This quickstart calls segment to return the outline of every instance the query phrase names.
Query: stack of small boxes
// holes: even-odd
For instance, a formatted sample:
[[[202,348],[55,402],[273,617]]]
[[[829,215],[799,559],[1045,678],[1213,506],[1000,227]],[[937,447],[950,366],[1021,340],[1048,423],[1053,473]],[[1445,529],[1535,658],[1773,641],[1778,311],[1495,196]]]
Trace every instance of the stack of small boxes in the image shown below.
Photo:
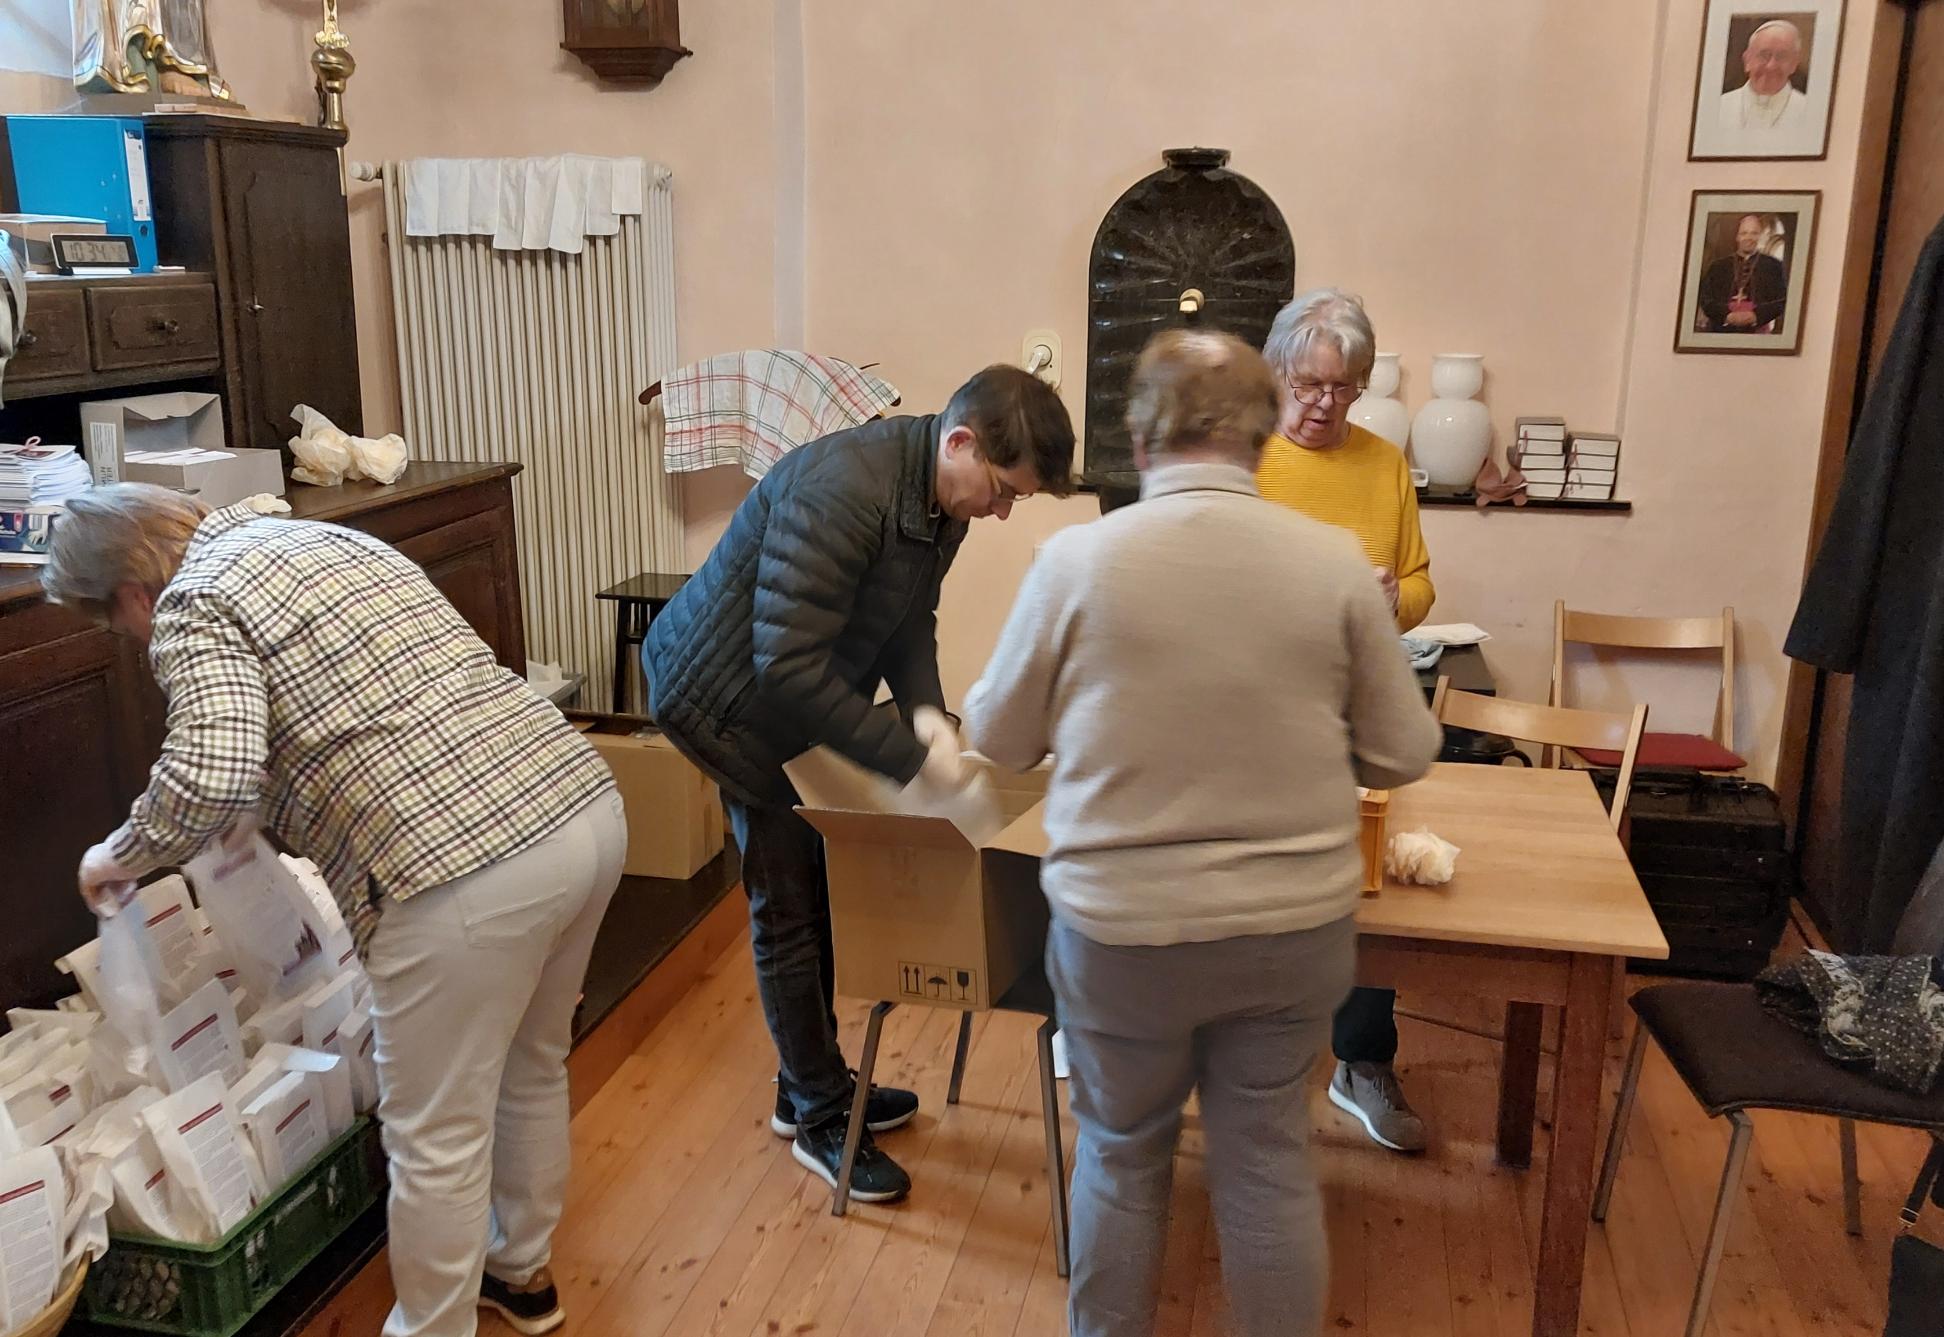
[[[1610,500],[1615,496],[1620,438],[1611,434],[1571,432],[1562,417],[1532,416],[1516,418],[1515,464],[1525,478],[1527,496],[1535,499]]]

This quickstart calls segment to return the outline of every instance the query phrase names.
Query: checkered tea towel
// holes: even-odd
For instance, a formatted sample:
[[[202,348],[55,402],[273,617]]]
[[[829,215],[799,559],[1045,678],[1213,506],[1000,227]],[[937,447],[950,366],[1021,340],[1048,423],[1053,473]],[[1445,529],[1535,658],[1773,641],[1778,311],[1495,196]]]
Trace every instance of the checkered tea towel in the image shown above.
[[[735,463],[751,478],[761,479],[785,452],[822,436],[869,421],[900,401],[896,387],[841,360],[789,350],[757,349],[717,356],[678,370],[663,381],[662,401],[665,423],[664,467],[668,473],[690,472]]]

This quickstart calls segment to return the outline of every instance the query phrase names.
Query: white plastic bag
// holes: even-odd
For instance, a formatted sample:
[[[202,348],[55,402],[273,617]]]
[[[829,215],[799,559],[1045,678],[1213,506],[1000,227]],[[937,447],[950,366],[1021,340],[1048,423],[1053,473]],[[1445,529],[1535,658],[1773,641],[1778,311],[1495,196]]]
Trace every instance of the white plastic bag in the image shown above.
[[[157,978],[161,972],[160,957],[148,935],[143,915],[138,911],[112,914],[100,921],[97,989],[106,1020],[126,1038],[137,1044],[149,1044],[162,1017]]]
[[[1459,848],[1424,828],[1413,831],[1396,833],[1388,841],[1385,856],[1385,872],[1401,882],[1423,885],[1442,885],[1449,882],[1455,874],[1456,859],[1461,852]]]
[[[393,483],[402,475],[409,458],[404,440],[395,433],[379,439],[352,436],[336,426],[325,415],[302,403],[293,409],[291,416],[299,425],[299,433],[288,442],[298,462],[291,475],[299,481],[320,486],[334,486],[344,481],[367,479],[383,484]]]

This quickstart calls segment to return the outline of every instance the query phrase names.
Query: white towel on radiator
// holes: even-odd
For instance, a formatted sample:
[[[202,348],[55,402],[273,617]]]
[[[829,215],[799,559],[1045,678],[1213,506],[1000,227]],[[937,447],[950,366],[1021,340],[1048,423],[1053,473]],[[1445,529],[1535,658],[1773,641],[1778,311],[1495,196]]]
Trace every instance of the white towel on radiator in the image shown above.
[[[550,249],[576,255],[583,250],[585,236],[614,236],[623,217],[642,213],[650,167],[643,159],[560,155],[532,158],[418,159],[406,161],[406,232],[415,238],[454,235],[491,236],[496,250]],[[656,180],[667,170],[656,166]]]

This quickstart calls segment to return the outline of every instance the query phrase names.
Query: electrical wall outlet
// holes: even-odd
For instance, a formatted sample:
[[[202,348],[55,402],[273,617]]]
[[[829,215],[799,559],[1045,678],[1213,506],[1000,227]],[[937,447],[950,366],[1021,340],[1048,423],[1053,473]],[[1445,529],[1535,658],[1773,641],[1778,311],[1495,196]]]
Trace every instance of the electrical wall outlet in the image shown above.
[[[1042,329],[1028,332],[1022,342],[1021,365],[1030,371],[1051,387],[1057,389],[1061,386],[1063,367],[1060,337],[1054,330]]]

